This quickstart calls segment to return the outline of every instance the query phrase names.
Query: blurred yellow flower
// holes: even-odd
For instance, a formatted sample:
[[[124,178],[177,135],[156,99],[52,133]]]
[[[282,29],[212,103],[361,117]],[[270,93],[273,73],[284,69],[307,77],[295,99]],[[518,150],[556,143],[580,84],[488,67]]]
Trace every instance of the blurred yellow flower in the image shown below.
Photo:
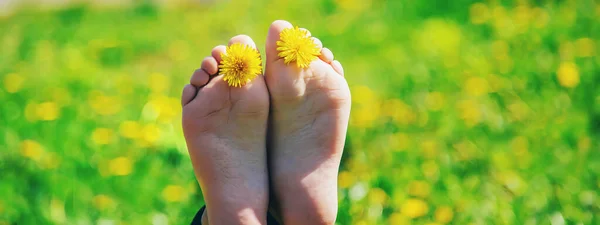
[[[440,206],[442,207],[438,207],[435,212],[435,220],[440,223],[445,224],[451,222],[454,216],[452,208],[447,206]]]
[[[458,103],[458,108],[460,111],[460,116],[464,121],[467,126],[470,127],[474,126],[480,123],[482,115],[476,102],[472,100],[463,100],[459,102]]]
[[[101,115],[113,115],[117,113],[121,110],[121,100],[117,97],[107,96],[100,92],[96,91],[93,91],[89,93],[88,102],[93,110],[97,113]]]
[[[492,12],[493,26],[495,33],[495,35],[501,38],[508,39],[512,38],[515,34],[515,28],[513,20],[507,12],[505,8],[498,4],[493,7]]]
[[[44,148],[37,142],[33,140],[24,140],[21,144],[21,153],[23,156],[33,160],[38,161],[41,159],[44,153]]]
[[[425,99],[425,103],[428,109],[432,111],[438,111],[442,109],[445,105],[445,98],[443,94],[439,92],[435,91],[436,92],[432,92],[428,93]]]
[[[369,191],[368,196],[369,202],[373,204],[383,204],[387,201],[388,197],[387,193],[386,192],[379,188],[374,188]]]
[[[424,23],[424,27],[420,30],[416,36],[417,46],[418,50],[427,55],[448,57],[452,58],[456,57],[461,45],[462,35],[462,31],[456,24],[449,21],[437,19],[431,19]]]
[[[114,136],[114,132],[110,129],[106,128],[98,128],[94,130],[91,136],[92,142],[98,145],[104,145],[108,144],[113,141]]]
[[[51,121],[57,119],[60,113],[60,109],[56,103],[54,102],[45,102],[38,104],[36,110],[36,116],[41,120],[47,121]]]
[[[571,62],[563,62],[558,69],[557,74],[558,80],[560,85],[564,87],[571,88],[572,88],[576,87],[579,83],[580,82],[579,71],[577,67],[578,66]]]
[[[164,123],[169,122],[181,113],[180,100],[175,98],[159,95],[161,96],[154,97],[149,101],[147,107],[151,107],[152,112],[148,112],[153,116],[151,116],[159,121]],[[146,105],[143,109],[146,110]]]
[[[148,76],[148,86],[152,92],[162,92],[167,91],[170,86],[170,82],[169,78],[165,75],[161,73],[152,73],[152,74]]]
[[[522,32],[527,32],[529,27],[530,21],[532,18],[532,10],[527,5],[521,4],[519,5],[513,9],[513,21],[517,28],[519,32],[524,33]]]
[[[359,220],[353,223],[353,225],[369,225],[369,223],[363,219],[364,220]]]
[[[379,118],[379,111],[380,113],[379,107],[374,108],[370,108],[365,106],[358,106],[353,108],[353,110],[351,114],[351,119],[350,121],[352,126],[354,126],[362,128],[366,128],[371,127],[375,125],[375,121]]]
[[[64,224],[66,220],[65,207],[63,201],[59,200],[60,199],[53,198],[50,203],[49,209],[50,213],[50,219],[55,223],[60,224]]]
[[[143,127],[142,131],[141,131],[143,135],[142,137],[144,141],[151,144],[156,142],[160,137],[160,130],[156,125],[152,124],[147,124],[147,125]]]
[[[421,142],[420,148],[422,152],[424,157],[429,158],[429,159],[436,158],[438,153],[438,143],[434,140],[425,140]]]
[[[489,18],[491,13],[490,12],[489,8],[483,3],[475,3],[470,6],[469,12],[470,16],[470,20],[472,24],[482,24],[486,22]]]
[[[119,157],[109,161],[109,173],[116,176],[124,176],[130,174],[132,171],[132,160],[127,157]]]
[[[108,196],[100,194],[100,195],[95,195],[92,201],[93,205],[99,210],[103,210],[111,207],[114,206],[114,200]]]
[[[131,139],[135,139],[141,136],[141,132],[142,128],[140,124],[138,122],[134,121],[124,121],[120,124],[119,131],[120,133],[123,137]]]
[[[389,216],[388,223],[390,225],[410,225],[410,219],[400,213],[393,213]]]
[[[297,27],[292,28],[287,28],[283,30],[280,34],[280,39],[277,43],[277,51],[279,52],[278,56],[284,59],[285,64],[288,64],[292,62],[296,62],[296,65],[300,68],[307,68],[313,60],[317,59],[320,54],[320,49],[316,44],[311,38],[310,34],[306,30],[302,30]]]
[[[183,187],[176,185],[168,185],[167,187],[163,189],[162,194],[163,199],[168,202],[180,202],[184,200],[185,196],[185,191]]]
[[[416,181],[411,181],[408,185],[408,191],[407,189],[408,194],[409,194],[416,197],[425,198],[429,196],[430,194],[431,189],[429,183],[422,181],[414,180]]]
[[[487,80],[481,77],[472,77],[468,79],[467,79],[464,86],[465,91],[470,95],[475,96],[481,96],[487,94],[489,89]]]
[[[416,218],[421,217],[427,214],[429,210],[427,203],[420,199],[413,198],[407,200],[402,204],[401,209],[401,213],[412,219]]]
[[[382,106],[382,112],[391,117],[393,121],[403,125],[407,125],[415,122],[417,116],[413,109],[408,105],[399,99],[389,99],[384,102]]]
[[[353,185],[356,181],[356,180],[355,176],[351,173],[347,171],[341,171],[338,176],[338,186],[341,188],[348,188]]]
[[[353,86],[351,89],[351,93],[353,93],[352,101],[355,103],[360,104],[367,105],[369,104],[377,101],[378,97],[374,91],[372,90],[367,86],[361,85],[356,85],[358,86]]]
[[[24,77],[18,74],[14,73],[11,73],[5,76],[3,81],[5,90],[9,93],[15,93],[21,89],[25,79]]]
[[[593,40],[589,38],[581,38],[577,40],[576,40],[575,44],[576,48],[576,55],[579,57],[591,57],[595,55],[596,53],[596,46]]]

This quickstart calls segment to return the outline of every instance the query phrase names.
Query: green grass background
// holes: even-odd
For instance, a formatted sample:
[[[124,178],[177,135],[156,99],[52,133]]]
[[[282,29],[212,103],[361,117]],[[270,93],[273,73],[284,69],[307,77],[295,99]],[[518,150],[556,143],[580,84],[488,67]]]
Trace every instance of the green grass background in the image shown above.
[[[338,224],[429,224],[600,224],[600,142],[600,2],[589,0],[549,1],[467,1],[320,0],[238,1],[231,0],[157,5],[143,2],[119,7],[101,7],[93,4],[75,5],[55,9],[23,8],[0,18],[0,224],[187,224],[203,203],[201,192],[195,180],[181,131],[179,96],[190,75],[215,45],[224,44],[235,34],[248,34],[263,47],[269,24],[276,19],[286,19],[299,26],[307,28],[331,49],[344,66],[353,96],[352,116],[340,176]]]

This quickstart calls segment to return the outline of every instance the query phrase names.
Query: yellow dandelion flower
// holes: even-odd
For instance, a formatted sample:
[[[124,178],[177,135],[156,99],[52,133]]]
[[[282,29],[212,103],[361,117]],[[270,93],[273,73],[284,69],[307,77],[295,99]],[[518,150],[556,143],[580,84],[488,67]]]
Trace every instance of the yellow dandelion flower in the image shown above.
[[[408,217],[403,215],[400,213],[392,213],[389,217],[389,219],[388,220],[390,225],[407,225],[411,224]]]
[[[220,70],[220,75],[223,75],[223,80],[227,82],[229,86],[240,87],[249,82],[262,72],[261,60],[258,51],[247,45],[236,43],[227,47],[226,52],[221,54],[222,60],[219,66]]]
[[[306,30],[302,30],[297,27],[293,28],[287,28],[282,31],[280,35],[280,41],[277,41],[277,51],[279,51],[278,56],[283,58],[285,63],[288,64],[295,61],[299,68],[307,68],[311,62],[317,58],[320,54],[320,50],[316,44],[315,44]]]
[[[44,154],[44,147],[37,142],[32,140],[26,140],[21,143],[21,154],[26,157],[36,161],[40,160]]]
[[[104,145],[108,144],[112,141],[113,137],[113,132],[111,129],[105,128],[98,128],[92,132],[91,139],[93,142],[94,143],[98,145]]]
[[[573,88],[577,86],[580,82],[580,77],[578,67],[573,63],[569,62],[565,62],[560,65],[558,70],[557,73],[558,80],[560,85],[567,88]]]
[[[131,173],[133,168],[132,161],[127,157],[117,157],[119,158],[112,159],[109,163],[109,170],[112,175],[119,176],[123,176],[127,175]]]
[[[442,206],[438,208],[437,208],[435,212],[435,216],[434,216],[437,222],[445,224],[451,222],[454,216],[452,208],[451,208],[447,206]]]
[[[424,198],[428,197],[430,195],[431,189],[430,185],[426,182],[422,181],[412,181],[408,186],[408,192],[410,195]]]
[[[420,199],[413,198],[405,201],[401,206],[401,213],[406,216],[410,218],[416,218],[421,217],[427,214],[429,210],[429,207],[426,202]]]
[[[54,102],[45,102],[38,105],[37,106],[36,110],[37,118],[38,118],[45,121],[50,121],[54,120],[58,118],[60,113],[60,109],[58,105]]]
[[[340,171],[338,178],[338,184],[340,188],[348,188],[354,184],[356,180],[354,175],[352,173],[345,171],[341,172]]]
[[[183,187],[176,185],[168,185],[164,190],[163,188],[162,195],[163,199],[167,201],[168,202],[180,202],[184,200],[185,189]]]

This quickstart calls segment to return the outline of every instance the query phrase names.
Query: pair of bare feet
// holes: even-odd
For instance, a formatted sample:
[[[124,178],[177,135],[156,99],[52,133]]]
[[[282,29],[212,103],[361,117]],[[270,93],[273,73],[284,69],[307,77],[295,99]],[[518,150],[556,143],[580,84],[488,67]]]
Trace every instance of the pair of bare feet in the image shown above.
[[[276,43],[284,29],[293,27],[288,21],[275,21],[269,28],[266,44],[266,58],[265,75],[257,77],[242,87],[230,87],[217,72],[226,46],[218,46],[213,49],[211,55],[203,60],[201,68],[195,71],[188,85],[184,87],[182,99],[183,111],[183,129],[192,162],[207,205],[206,213],[210,225],[265,224],[269,204],[284,225],[303,225],[334,224],[337,212],[337,175],[344,144],[350,110],[350,92],[340,63],[334,60],[331,51],[323,47],[318,39],[312,38],[321,50],[321,56],[304,69],[285,64],[283,59],[278,56]],[[249,36],[239,35],[230,40],[229,45],[239,43],[256,48],[255,44]]]

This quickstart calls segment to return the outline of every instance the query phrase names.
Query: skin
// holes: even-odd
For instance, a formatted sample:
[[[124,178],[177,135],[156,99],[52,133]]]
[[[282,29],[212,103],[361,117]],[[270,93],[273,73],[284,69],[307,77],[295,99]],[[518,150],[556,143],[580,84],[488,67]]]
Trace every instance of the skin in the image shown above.
[[[196,175],[208,206],[201,223],[214,225],[247,224],[265,224],[270,193],[272,210],[284,225],[330,225],[335,223],[337,211],[337,175],[344,145],[350,109],[350,93],[341,64],[335,60],[332,51],[323,47],[320,39],[312,38],[321,50],[321,55],[310,64],[309,68],[300,69],[294,64],[287,65],[277,56],[276,43],[282,30],[293,26],[288,21],[276,21],[270,26],[267,39],[265,76],[260,76],[241,88],[228,87],[220,76],[210,77],[218,72],[217,66],[221,59],[220,53],[225,52],[225,46],[218,46],[213,49],[211,56],[205,58],[200,69],[196,70],[184,88],[182,96],[184,133]],[[240,35],[231,39],[229,43],[244,43],[254,47],[254,43],[248,36]]]
[[[229,87],[220,75],[210,79],[210,75],[217,74],[218,64],[221,60],[221,55],[225,50],[225,46],[217,46],[212,51],[211,55],[203,60],[201,68],[195,71],[190,79],[190,84],[185,86],[182,94],[183,116],[183,129],[193,166],[207,204],[206,214],[208,223],[216,225],[257,224],[266,224],[266,216],[268,201],[268,180],[266,148],[266,136],[269,105],[268,92],[262,75],[257,77],[249,83],[242,87]],[[255,48],[254,42],[247,35],[240,35],[231,39],[229,44],[238,43],[246,44]]]
[[[287,65],[278,55],[276,43],[282,30],[293,26],[287,21],[276,21],[270,26],[266,44],[266,69],[265,80],[269,90],[271,103],[269,131],[269,166],[274,210],[279,214],[283,224],[290,225],[312,224],[317,225],[324,224],[329,225],[335,223],[337,212],[337,176],[344,145],[350,110],[350,92],[340,63],[334,60],[331,50],[322,47],[322,42],[315,38],[312,39],[321,49],[321,56],[312,62],[307,69],[299,69],[294,63]]]

